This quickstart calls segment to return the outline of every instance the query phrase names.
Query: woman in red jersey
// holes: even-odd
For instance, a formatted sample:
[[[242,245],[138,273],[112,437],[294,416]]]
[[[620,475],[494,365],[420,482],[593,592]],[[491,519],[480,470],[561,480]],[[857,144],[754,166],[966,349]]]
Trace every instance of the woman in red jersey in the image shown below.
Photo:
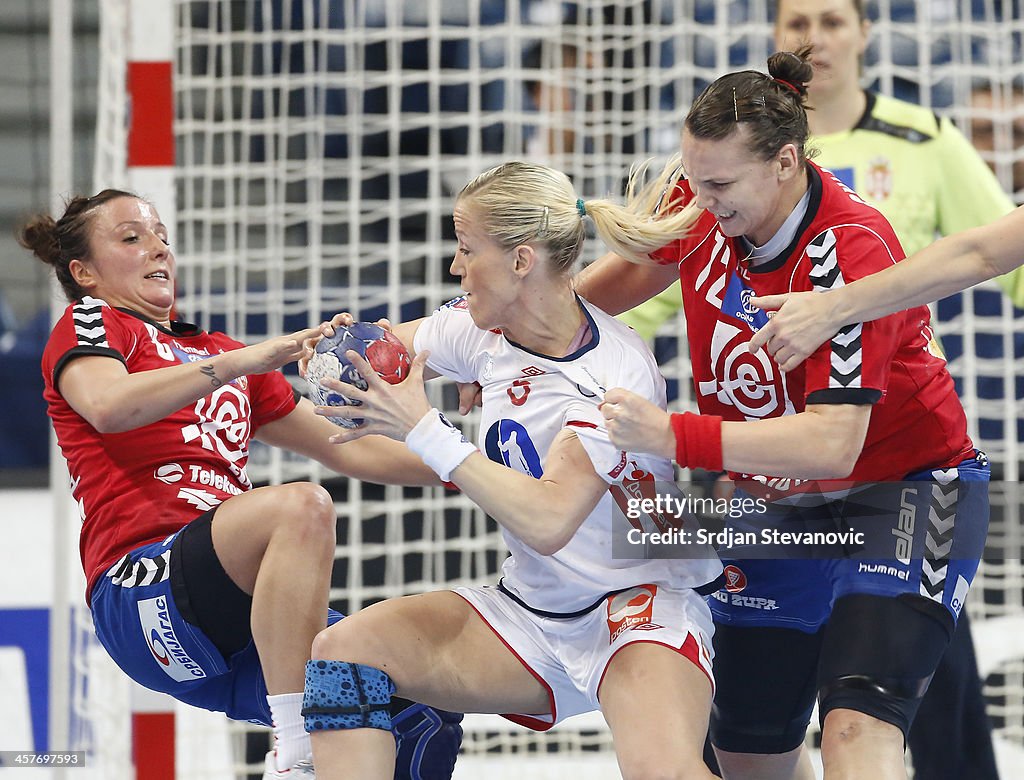
[[[942,358],[932,350],[928,311],[924,308],[840,330],[797,371],[783,374],[764,351],[751,354],[746,345],[768,318],[749,302],[755,294],[834,289],[890,266],[903,257],[899,243],[885,218],[807,157],[806,85],[812,73],[807,50],[771,56],[768,75],[750,70],[720,77],[694,102],[684,123],[681,160],[686,179],[647,189],[650,202],[664,205],[702,209],[688,235],[652,255],[657,264],[636,267],[612,255],[586,269],[578,285],[581,294],[614,312],[646,298],[676,276],[681,279],[698,414],[669,415],[630,393],[609,389],[602,409],[615,444],[674,457],[680,466],[730,471],[741,493],[765,500],[768,511],[736,522],[745,544],[720,550],[729,582],[711,601],[716,623],[716,695],[711,734],[726,778],[813,778],[801,747],[817,694],[826,777],[904,778],[904,736],[959,614],[982,550],[987,523],[987,462],[968,439],[966,420]],[[805,540],[841,540],[808,549]]]
[[[437,484],[437,477],[403,446],[379,437],[340,448],[327,441],[338,429],[313,413],[313,405],[298,395],[277,368],[302,356],[304,339],[332,331],[328,324],[250,346],[171,318],[175,295],[175,260],[165,227],[152,204],[124,191],[106,190],[91,197],[74,197],[59,220],[41,214],[23,228],[20,242],[54,270],[70,304],[56,325],[43,353],[45,396],[82,520],[81,551],[96,634],[111,656],[134,681],[191,704],[275,727],[275,749],[268,754],[264,777],[312,778],[309,741],[300,713],[305,668],[313,638],[328,622],[328,592],[334,555],[336,517],[331,497],[321,486],[303,482],[254,488],[246,472],[250,441],[257,439],[316,459],[337,472],[380,481],[400,474],[411,484]],[[454,734],[442,763],[444,776],[450,775],[459,742],[458,716],[429,712],[429,721]],[[408,762],[401,777],[419,778]]]

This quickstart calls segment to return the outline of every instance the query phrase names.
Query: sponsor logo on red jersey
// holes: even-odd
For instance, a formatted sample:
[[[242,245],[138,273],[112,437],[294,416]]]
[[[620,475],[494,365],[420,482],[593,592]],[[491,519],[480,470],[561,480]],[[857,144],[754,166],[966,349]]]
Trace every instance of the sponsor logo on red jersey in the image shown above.
[[[180,464],[176,463],[168,463],[157,468],[154,473],[154,478],[166,484],[172,484],[181,480],[184,476],[184,470]]]

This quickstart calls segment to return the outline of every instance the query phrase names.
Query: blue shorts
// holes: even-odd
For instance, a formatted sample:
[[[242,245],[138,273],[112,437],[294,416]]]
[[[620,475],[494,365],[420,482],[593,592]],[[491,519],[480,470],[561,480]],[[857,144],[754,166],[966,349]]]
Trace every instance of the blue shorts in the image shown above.
[[[920,471],[907,476],[903,482],[868,486],[848,499],[796,510],[769,504],[769,512],[740,520],[736,527],[758,532],[767,527],[789,532],[868,529],[868,540],[862,544],[838,545],[829,550],[778,549],[779,557],[765,557],[765,549],[746,548],[758,554],[744,557],[742,544],[729,548],[733,557],[722,555],[727,585],[708,599],[716,624],[788,628],[814,633],[826,623],[836,598],[855,593],[893,597],[912,593],[943,607],[934,613],[949,616],[949,628],[955,625],[984,550],[989,514],[987,458],[980,453],[953,469]]]
[[[204,632],[184,619],[176,602],[183,592],[180,583],[173,582],[175,542],[183,531],[179,531],[164,541],[142,546],[132,551],[95,583],[91,595],[92,616],[98,639],[116,664],[131,678],[146,688],[168,694],[180,701],[201,708],[225,713],[230,718],[271,726],[266,686],[255,645],[252,641],[226,659]],[[340,613],[329,609],[328,625],[342,618]]]

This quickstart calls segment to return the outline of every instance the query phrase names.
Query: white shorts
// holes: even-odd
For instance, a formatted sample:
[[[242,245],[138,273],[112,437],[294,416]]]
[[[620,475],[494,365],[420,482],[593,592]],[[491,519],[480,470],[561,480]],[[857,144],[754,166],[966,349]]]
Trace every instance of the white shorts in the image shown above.
[[[458,587],[453,590],[468,602],[494,632],[547,690],[551,709],[551,715],[503,714],[508,720],[542,732],[571,716],[600,709],[598,692],[606,670],[613,656],[622,648],[637,641],[655,643],[674,649],[703,671],[714,686],[712,637],[714,630],[710,611],[704,598],[691,589],[672,590],[656,585],[641,585],[609,597],[587,614],[573,618],[552,618],[539,616],[524,608],[494,587]]]

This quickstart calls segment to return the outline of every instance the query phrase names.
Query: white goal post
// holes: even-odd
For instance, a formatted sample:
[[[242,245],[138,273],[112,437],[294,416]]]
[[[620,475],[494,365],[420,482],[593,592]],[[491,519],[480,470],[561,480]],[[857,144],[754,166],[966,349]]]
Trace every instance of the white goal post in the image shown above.
[[[568,4],[543,0],[155,0],[168,23],[173,79],[174,164],[168,186],[128,175],[128,65],[153,21],[139,19],[138,0],[101,0],[100,92],[95,187],[132,186],[153,200],[169,223],[179,266],[178,315],[249,342],[298,329],[344,309],[363,319],[406,319],[427,313],[459,290],[446,270],[455,249],[450,223],[452,195],[470,176],[500,161],[528,156],[567,171],[587,197],[617,193],[632,162],[673,152],[685,110],[699,89],[722,73],[746,67],[764,70],[770,47],[771,0],[586,0]],[[340,526],[333,599],[346,612],[381,599],[455,584],[491,582],[505,552],[495,525],[462,497],[436,489],[381,488],[338,478],[303,460],[257,449],[249,467],[254,482],[322,480],[335,496]],[[881,0],[868,6],[875,24],[864,79],[886,93],[908,97],[954,118],[969,135],[972,118],[992,120],[992,158],[1004,187],[1012,191],[1013,166],[1024,161],[1011,132],[1024,107],[1012,101],[1024,82],[1024,21],[996,0]],[[947,346],[977,443],[990,454],[999,477],[1015,484],[1019,480],[1024,361],[1024,317],[990,284],[939,308],[938,332]],[[1024,608],[1019,503],[995,491],[991,549],[969,602],[1002,762],[1024,774],[1024,640],[1020,628]],[[553,773],[597,761],[615,776],[610,740],[599,719],[536,736],[493,718],[470,723],[464,763],[555,759]],[[83,749],[97,749],[95,734],[109,734],[110,722],[94,708],[87,621],[76,644],[73,706]],[[681,321],[663,325],[655,344],[677,408],[693,408]],[[244,736],[238,728],[223,766],[192,767],[180,777],[242,777]],[[988,108],[971,107],[971,89],[984,81],[1005,101]],[[124,777],[123,751],[104,777]],[[452,407],[452,392],[435,388],[438,405]],[[587,260],[602,252],[597,239],[588,242]]]

